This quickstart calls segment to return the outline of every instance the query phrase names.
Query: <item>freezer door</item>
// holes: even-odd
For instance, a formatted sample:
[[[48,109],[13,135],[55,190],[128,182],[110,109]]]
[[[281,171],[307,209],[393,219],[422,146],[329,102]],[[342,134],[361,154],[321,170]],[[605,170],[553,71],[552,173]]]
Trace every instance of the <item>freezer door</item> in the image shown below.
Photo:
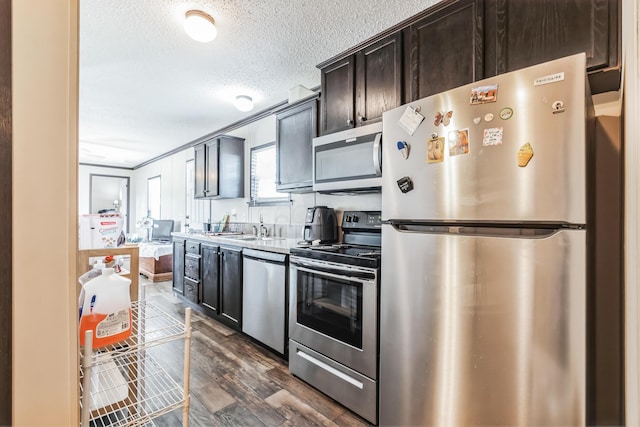
[[[560,231],[548,236],[518,237],[483,236],[411,232],[399,232],[390,225],[383,225],[383,253],[381,277],[380,386],[380,425],[463,426],[585,426],[585,419],[586,233],[580,230]]]
[[[382,209],[383,219],[518,222],[527,221],[585,224],[587,120],[592,111],[586,85],[584,53],[481,81],[411,103],[412,108],[417,107],[425,118],[412,136],[398,125],[408,106],[388,111],[383,116],[383,164]],[[496,85],[495,102],[472,104],[473,89],[490,87]],[[403,193],[397,182],[406,177],[412,180],[413,190]],[[408,150],[399,149],[398,142],[409,144]]]

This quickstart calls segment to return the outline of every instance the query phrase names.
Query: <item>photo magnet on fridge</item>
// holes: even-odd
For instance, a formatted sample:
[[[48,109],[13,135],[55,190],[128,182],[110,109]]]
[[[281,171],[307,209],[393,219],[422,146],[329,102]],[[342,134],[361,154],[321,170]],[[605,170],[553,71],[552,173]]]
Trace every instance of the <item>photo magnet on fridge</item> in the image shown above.
[[[448,137],[449,155],[454,156],[462,154],[468,154],[469,150],[469,129],[463,129],[461,130],[455,130],[448,133]]]
[[[470,105],[476,105],[495,102],[497,101],[498,88],[498,84],[494,84],[490,85],[486,85],[472,88],[470,99]]]
[[[427,163],[438,163],[443,162],[444,158],[444,151],[445,141],[444,137],[436,137],[428,140],[427,143]]]

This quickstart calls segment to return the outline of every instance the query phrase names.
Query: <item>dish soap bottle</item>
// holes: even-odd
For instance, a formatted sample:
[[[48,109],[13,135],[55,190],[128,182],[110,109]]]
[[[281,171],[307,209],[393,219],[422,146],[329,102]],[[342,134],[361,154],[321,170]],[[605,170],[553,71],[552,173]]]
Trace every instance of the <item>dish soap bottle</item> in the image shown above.
[[[81,313],[79,331],[80,344],[84,345],[86,331],[93,330],[93,342],[92,347],[95,349],[124,340],[130,336],[132,324],[131,303],[129,294],[130,280],[114,273],[114,268],[104,268],[101,275],[92,279],[83,286],[84,300]]]

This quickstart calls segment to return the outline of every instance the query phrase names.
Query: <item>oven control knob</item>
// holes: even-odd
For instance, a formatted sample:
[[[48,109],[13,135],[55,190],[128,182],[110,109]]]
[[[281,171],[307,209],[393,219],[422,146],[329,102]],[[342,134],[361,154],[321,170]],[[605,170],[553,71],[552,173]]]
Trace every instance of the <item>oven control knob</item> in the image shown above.
[[[357,223],[359,218],[358,216],[353,216],[353,219],[352,219],[354,223]]]
[[[350,216],[346,216],[345,220],[346,222],[350,222],[352,221],[352,217]]]

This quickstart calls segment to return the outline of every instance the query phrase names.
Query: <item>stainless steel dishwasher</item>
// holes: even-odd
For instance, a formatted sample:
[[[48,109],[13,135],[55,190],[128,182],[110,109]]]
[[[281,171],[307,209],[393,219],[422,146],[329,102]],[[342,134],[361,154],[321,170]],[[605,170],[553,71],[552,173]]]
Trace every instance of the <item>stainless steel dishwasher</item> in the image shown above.
[[[243,249],[243,308],[242,331],[257,340],[280,353],[285,354],[287,318],[287,276],[286,267],[287,255],[250,249]]]

